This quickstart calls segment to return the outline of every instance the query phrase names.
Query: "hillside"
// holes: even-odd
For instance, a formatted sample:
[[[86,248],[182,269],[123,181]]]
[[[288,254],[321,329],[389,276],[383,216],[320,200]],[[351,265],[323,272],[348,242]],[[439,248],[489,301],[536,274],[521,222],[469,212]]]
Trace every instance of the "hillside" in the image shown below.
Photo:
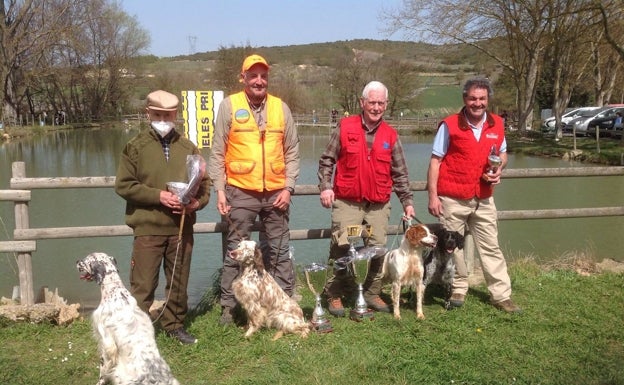
[[[341,110],[340,95],[341,90],[333,84],[332,75],[340,63],[337,58],[353,57],[362,58],[374,64],[378,60],[396,60],[410,65],[417,77],[412,81],[415,85],[410,97],[400,100],[401,105],[395,109],[395,113],[404,112],[405,116],[432,115],[444,114],[449,110],[455,110],[462,104],[458,89],[465,77],[485,70],[487,64],[479,61],[482,55],[477,55],[474,48],[461,45],[436,45],[414,42],[360,39],[356,40],[274,47],[255,47],[254,51],[266,57],[272,67],[270,91],[285,99],[296,113],[310,113],[314,110],[324,112],[330,110],[330,105]],[[219,79],[215,79],[216,62],[220,52],[211,51],[167,58],[145,57],[141,59],[139,78],[150,79],[167,78],[157,83],[176,84],[178,89],[218,89]],[[153,85],[153,81],[138,81],[135,89],[144,94]],[[234,70],[233,77],[238,74]]]

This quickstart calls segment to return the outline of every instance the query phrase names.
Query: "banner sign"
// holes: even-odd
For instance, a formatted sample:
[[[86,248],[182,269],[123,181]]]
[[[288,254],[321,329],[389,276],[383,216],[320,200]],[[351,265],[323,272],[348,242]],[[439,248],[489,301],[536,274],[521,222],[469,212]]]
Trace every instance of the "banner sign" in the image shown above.
[[[195,91],[189,90],[187,91],[182,91],[184,130],[185,136],[199,147],[197,148],[211,147],[214,130],[214,127],[219,106],[224,97],[223,91]]]

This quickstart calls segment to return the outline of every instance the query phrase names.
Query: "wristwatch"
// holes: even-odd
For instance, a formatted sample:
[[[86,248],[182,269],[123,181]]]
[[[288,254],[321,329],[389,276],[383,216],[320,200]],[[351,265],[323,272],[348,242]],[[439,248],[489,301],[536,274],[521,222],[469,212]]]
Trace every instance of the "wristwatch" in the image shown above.
[[[284,189],[290,193],[292,196],[294,193],[294,188],[292,187],[285,187]]]

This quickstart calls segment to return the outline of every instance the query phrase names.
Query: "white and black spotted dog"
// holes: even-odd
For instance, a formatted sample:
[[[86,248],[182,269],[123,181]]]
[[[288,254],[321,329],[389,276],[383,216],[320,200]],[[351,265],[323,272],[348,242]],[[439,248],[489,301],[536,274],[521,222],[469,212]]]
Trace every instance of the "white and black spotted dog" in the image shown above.
[[[259,329],[263,327],[278,329],[272,340],[276,340],[286,333],[298,334],[305,339],[310,331],[310,323],[305,321],[302,310],[296,301],[287,295],[274,279],[265,269],[260,249],[253,240],[242,240],[236,249],[229,252],[230,257],[240,263],[242,271],[234,281],[232,286],[235,297],[247,314],[248,328],[244,336],[248,338]]]
[[[98,341],[98,345],[101,358],[99,379],[96,385],[103,385],[109,383],[116,385],[145,384],[162,385],[179,385],[178,381],[174,378],[168,365],[160,354],[155,339],[154,327],[148,315],[139,308],[135,299],[125,287],[119,275],[115,259],[105,253],[95,252],[76,262],[77,269],[81,274],[81,279],[98,282],[101,289],[101,299],[99,305],[92,315],[92,324],[95,336]]]
[[[438,241],[436,247],[430,250],[425,254],[424,261],[424,270],[423,283],[426,288],[429,283],[436,283],[441,285],[444,290],[445,299],[444,306],[446,310],[450,309],[450,300],[452,289],[453,280],[455,275],[455,267],[454,254],[455,250],[464,248],[464,236],[458,232],[447,230],[441,223],[427,225],[437,237]]]

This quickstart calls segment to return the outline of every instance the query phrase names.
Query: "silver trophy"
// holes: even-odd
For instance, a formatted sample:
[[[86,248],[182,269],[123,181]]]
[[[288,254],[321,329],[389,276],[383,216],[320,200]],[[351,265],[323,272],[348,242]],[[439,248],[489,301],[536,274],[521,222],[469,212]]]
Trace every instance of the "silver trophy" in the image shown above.
[[[364,226],[360,225],[355,225],[351,226],[347,226],[347,235],[350,245],[348,267],[358,287],[358,294],[356,299],[355,306],[350,312],[350,319],[355,321],[374,320],[374,311],[367,306],[363,293],[363,284],[367,276],[371,257],[374,255],[369,252],[362,252],[357,250],[354,243],[357,238],[364,237],[369,237],[372,233],[372,227],[369,225]]]
[[[311,323],[315,331],[319,333],[325,333],[334,331],[328,318],[327,320],[326,314],[321,304],[321,293],[325,285],[327,277],[328,266],[323,264],[313,263],[308,265],[304,266],[303,271],[308,287],[314,295],[316,300],[316,304],[313,311]]]
[[[502,163],[502,158],[501,160],[500,156],[496,155],[496,147],[494,144],[491,148],[490,153],[488,157],[488,161],[489,167],[487,173],[491,175],[495,173]]]
[[[167,189],[168,191],[174,194],[179,198],[181,203],[186,204],[182,200],[184,196],[184,195],[188,188],[188,184],[183,182],[168,182],[166,183]]]

